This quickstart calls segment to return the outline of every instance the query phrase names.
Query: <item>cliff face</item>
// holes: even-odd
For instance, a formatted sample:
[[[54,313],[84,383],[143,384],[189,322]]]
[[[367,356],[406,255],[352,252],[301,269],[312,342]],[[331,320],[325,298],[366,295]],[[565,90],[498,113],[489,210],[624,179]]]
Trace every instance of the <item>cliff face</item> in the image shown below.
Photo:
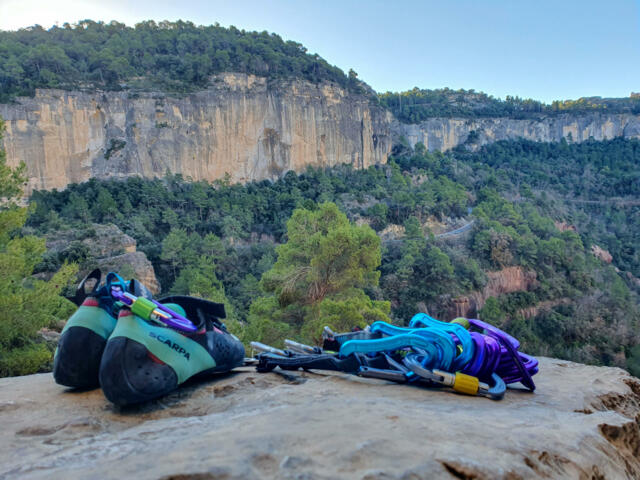
[[[403,136],[413,145],[421,141],[430,150],[446,150],[469,141],[473,149],[494,141],[521,137],[537,141],[557,141],[570,135],[573,141],[619,137],[640,138],[640,116],[596,113],[582,116],[564,115],[536,120],[434,118],[418,125],[401,124],[387,111],[371,104],[367,97],[351,94],[336,86],[298,81],[267,82],[265,78],[230,73],[217,76],[207,90],[177,99],[160,93],[101,92],[87,93],[39,89],[34,98],[19,98],[16,103],[0,105],[0,114],[7,122],[5,145],[10,165],[26,162],[30,179],[26,190],[63,188],[69,183],[85,181],[92,177],[107,178],[137,175],[156,178],[169,171],[199,180],[221,179],[228,173],[232,182],[274,179],[289,170],[302,171],[309,165],[328,166],[345,163],[361,168],[385,162],[394,141]]]
[[[412,146],[421,141],[429,151],[437,150],[446,151],[470,140],[471,148],[478,148],[483,145],[497,141],[521,138],[541,142],[552,142],[567,138],[575,142],[582,142],[592,137],[596,140],[612,139],[617,137],[632,138],[640,138],[640,116],[629,114],[614,114],[592,113],[583,115],[566,114],[536,119],[519,120],[506,118],[461,119],[457,118],[434,118],[417,125],[394,124],[394,136],[404,136]],[[478,136],[474,139],[468,136],[474,130]]]
[[[533,271],[525,271],[521,266],[510,266],[497,271],[487,272],[487,283],[481,291],[476,291],[464,296],[457,297],[452,300],[452,307],[449,313],[449,318],[462,317],[474,318],[477,314],[477,311],[483,307],[489,297],[497,297],[504,294],[521,291],[527,291],[536,285],[536,273]]]
[[[8,123],[5,144],[10,164],[26,161],[29,178],[28,190],[62,188],[70,183],[85,181],[92,177],[104,178],[140,175],[147,177],[162,176],[167,170],[198,180],[216,180],[229,174],[232,183],[275,178],[289,170],[301,171],[309,165],[326,167],[348,162],[358,169],[385,162],[391,147],[391,115],[383,109],[371,106],[367,97],[351,95],[337,87],[298,81],[268,85],[266,79],[236,74],[226,74],[216,78],[207,90],[179,99],[160,94],[135,94],[119,92],[91,93],[39,90],[34,98],[20,98],[16,104],[0,105],[0,114]]]

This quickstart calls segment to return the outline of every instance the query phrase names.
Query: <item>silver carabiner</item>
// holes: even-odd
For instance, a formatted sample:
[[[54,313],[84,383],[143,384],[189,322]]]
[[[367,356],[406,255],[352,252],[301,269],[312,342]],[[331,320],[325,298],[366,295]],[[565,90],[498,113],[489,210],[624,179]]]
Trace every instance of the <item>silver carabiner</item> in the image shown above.
[[[436,369],[430,370],[422,366],[420,362],[412,355],[408,355],[404,360],[404,364],[415,374],[424,379],[434,383],[452,388],[457,392],[472,395],[481,395],[495,400],[499,400],[503,397],[506,390],[506,386],[503,380],[497,374],[492,374],[494,385],[490,386],[486,383],[482,382],[476,377],[459,372],[453,373]]]
[[[398,383],[406,383],[408,379],[405,374],[399,371],[385,369],[381,369],[365,366],[361,366],[357,372],[358,376],[369,378],[373,378],[386,380],[391,381]]]
[[[259,342],[251,341],[250,345],[253,349],[259,352],[263,352],[270,353],[286,357],[290,356],[285,351]]]
[[[336,336],[338,334],[332,330],[329,326],[325,326],[323,330],[323,338],[332,338]]]
[[[489,386],[483,387],[487,384],[482,384],[478,392],[479,395],[482,395],[495,400],[499,400],[503,398],[505,394],[506,390],[506,385],[502,378],[495,373],[493,373],[492,378],[494,382],[494,386]]]
[[[284,342],[287,348],[292,351],[297,353],[304,354],[319,354],[323,352],[320,348],[307,345],[287,339],[285,339]]]

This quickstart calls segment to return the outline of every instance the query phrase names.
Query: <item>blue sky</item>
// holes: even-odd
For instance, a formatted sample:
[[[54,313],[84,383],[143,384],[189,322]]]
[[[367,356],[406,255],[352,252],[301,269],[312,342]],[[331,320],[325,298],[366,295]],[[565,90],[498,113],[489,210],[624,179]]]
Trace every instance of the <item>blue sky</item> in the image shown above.
[[[421,0],[402,1],[362,0],[281,0],[277,1],[257,0],[184,0],[180,1],[140,0],[0,0],[0,29],[14,29],[38,23],[46,27],[87,18],[108,21],[113,19],[132,25],[143,19],[184,19],[199,24],[219,23],[225,26],[234,25],[240,29],[276,32],[284,38],[298,41],[330,62],[346,70],[352,68],[378,92],[405,90],[417,86],[423,88],[473,88],[497,96],[516,95],[547,101],[585,96],[628,96],[631,91],[640,91],[640,0],[554,0]]]

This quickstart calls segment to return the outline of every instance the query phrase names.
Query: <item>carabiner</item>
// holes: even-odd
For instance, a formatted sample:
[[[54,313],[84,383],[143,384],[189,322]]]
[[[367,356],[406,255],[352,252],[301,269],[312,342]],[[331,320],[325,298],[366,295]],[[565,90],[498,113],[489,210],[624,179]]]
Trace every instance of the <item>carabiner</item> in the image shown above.
[[[121,302],[126,306],[131,309],[132,313],[144,319],[163,323],[170,327],[187,332],[194,332],[198,328],[187,318],[154,300],[150,300],[143,297],[138,297],[122,289],[118,281],[116,284],[111,287],[110,293],[111,297]],[[108,279],[106,285],[112,285]],[[122,280],[117,274],[113,274],[121,280]]]
[[[296,353],[303,354],[319,354],[323,353],[321,348],[303,344],[298,342],[292,341],[294,340],[285,339],[284,342],[287,348],[292,351]]]
[[[253,341],[249,343],[253,349],[259,352],[270,353],[281,356],[286,357],[292,356],[286,351],[264,344],[260,342]]]
[[[111,293],[112,289],[116,288],[123,292],[127,292],[127,282],[118,274],[114,272],[109,272],[106,276],[105,283],[108,293]]]
[[[361,366],[358,371],[356,375],[366,378],[373,378],[391,381],[398,383],[405,383],[409,380],[406,375],[400,371],[386,369],[382,369],[371,367],[365,366]]]
[[[492,374],[495,385],[491,386],[481,381],[476,377],[459,372],[451,373],[443,370],[435,369],[431,370],[423,366],[419,360],[419,356],[410,354],[406,356],[403,362],[413,373],[425,380],[444,386],[450,387],[460,393],[471,395],[479,395],[486,396],[497,401],[503,397],[506,390],[506,385],[498,375]]]
[[[483,387],[479,388],[478,395],[482,395],[495,400],[499,400],[503,398],[505,394],[506,390],[506,384],[500,376],[495,373],[491,376],[494,382],[494,386],[487,386],[487,388],[484,387],[485,384],[481,384]]]

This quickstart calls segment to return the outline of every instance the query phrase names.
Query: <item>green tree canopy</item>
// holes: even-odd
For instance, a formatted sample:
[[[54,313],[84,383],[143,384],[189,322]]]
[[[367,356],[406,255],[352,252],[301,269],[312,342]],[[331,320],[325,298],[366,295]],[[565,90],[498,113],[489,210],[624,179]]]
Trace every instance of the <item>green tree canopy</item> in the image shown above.
[[[19,232],[26,220],[28,209],[15,205],[22,193],[21,187],[24,182],[23,172],[24,166],[12,168],[7,165],[5,152],[0,148],[0,256],[0,377],[38,372],[51,361],[53,351],[36,335],[39,330],[66,318],[73,310],[73,305],[59,295],[61,291],[75,276],[77,269],[74,265],[65,265],[48,281],[37,280],[32,276],[35,266],[40,262],[45,251],[45,240],[32,236],[24,236]],[[0,147],[2,144],[3,123],[0,123]]]
[[[275,321],[289,326],[306,341],[317,340],[321,329],[325,323],[339,329],[348,329],[378,319],[386,319],[390,309],[389,302],[372,301],[361,289],[377,286],[380,274],[377,269],[381,262],[380,239],[369,226],[354,226],[334,203],[323,203],[313,210],[302,208],[295,210],[287,225],[287,242],[277,248],[278,259],[272,268],[263,275],[260,285],[266,293],[270,293],[274,297],[258,299],[252,307],[249,324],[262,324],[261,331],[282,331],[283,327],[277,328],[268,321],[269,316]],[[265,335],[256,332],[261,339]]]
[[[32,95],[36,88],[62,88],[73,89],[91,87],[110,90],[131,89],[188,92],[206,86],[210,76],[223,72],[238,72],[274,78],[301,78],[315,83],[323,81],[335,82],[345,88],[361,91],[360,82],[354,72],[348,76],[339,68],[331,65],[318,55],[309,54],[305,48],[297,42],[284,40],[277,35],[266,32],[249,32],[232,27],[226,28],[219,25],[198,26],[186,21],[167,22],[144,21],[132,27],[113,21],[108,23],[85,20],[73,25],[44,29],[40,25],[10,32],[0,31],[0,102],[9,100],[17,95]]]

